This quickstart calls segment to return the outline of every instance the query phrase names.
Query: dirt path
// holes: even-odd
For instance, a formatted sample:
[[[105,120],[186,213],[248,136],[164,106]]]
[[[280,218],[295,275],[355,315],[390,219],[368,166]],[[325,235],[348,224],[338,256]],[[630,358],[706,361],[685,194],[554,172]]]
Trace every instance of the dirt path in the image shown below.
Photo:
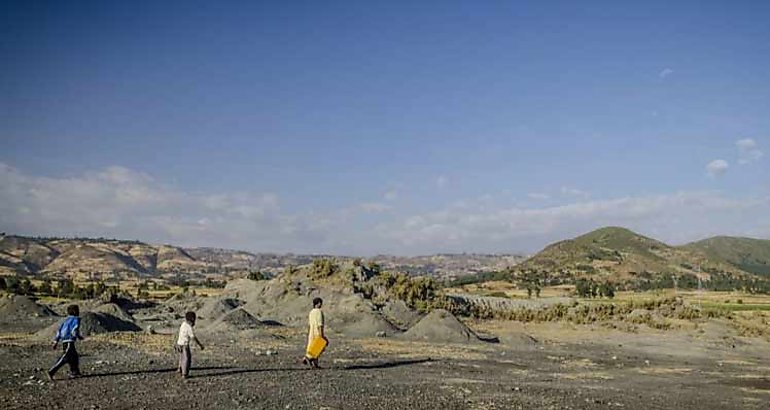
[[[59,408],[114,409],[227,408],[258,409],[514,409],[518,408],[571,409],[761,409],[770,401],[770,362],[753,353],[736,352],[734,360],[714,360],[697,357],[680,358],[666,353],[660,355],[617,347],[608,351],[609,344],[543,344],[515,349],[501,345],[462,346],[421,344],[381,339],[357,341],[337,340],[325,357],[324,370],[307,370],[299,363],[301,339],[255,341],[253,345],[225,339],[211,343],[204,352],[195,351],[193,377],[185,382],[176,375],[174,357],[166,351],[165,338],[136,336],[128,339],[111,335],[86,341],[81,347],[84,379],[44,382],[44,370],[56,359],[48,344],[19,337],[0,338],[0,409],[55,409]]]

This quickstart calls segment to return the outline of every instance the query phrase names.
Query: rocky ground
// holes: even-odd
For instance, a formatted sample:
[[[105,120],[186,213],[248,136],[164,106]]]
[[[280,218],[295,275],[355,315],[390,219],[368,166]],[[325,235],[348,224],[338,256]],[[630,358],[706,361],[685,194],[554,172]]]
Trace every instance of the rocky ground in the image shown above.
[[[632,326],[577,325],[566,322],[526,323],[515,321],[462,321],[443,309],[423,314],[393,302],[379,310],[358,295],[320,288],[314,284],[275,280],[268,282],[239,281],[229,285],[225,295],[205,298],[179,295],[161,303],[81,301],[81,325],[88,337],[78,345],[84,377],[70,380],[62,370],[53,383],[46,378],[45,370],[55,362],[60,352],[51,350],[51,338],[68,301],[46,304],[27,297],[0,294],[0,409],[172,409],[176,408],[291,409],[765,409],[770,401],[770,340],[765,336],[743,337],[727,319],[701,319],[662,331],[641,324]],[[324,296],[330,346],[322,359],[322,369],[310,370],[300,363],[306,338],[303,319],[314,295]],[[207,349],[194,351],[192,377],[184,381],[175,371],[174,334],[185,310],[196,310],[200,318],[196,331]]]
[[[97,335],[80,344],[84,377],[67,381],[63,370],[55,382],[46,381],[44,370],[54,362],[58,353],[51,350],[49,342],[17,333],[4,333],[0,342],[0,407],[6,409],[55,409],[59,408],[110,409],[226,408],[259,409],[514,409],[518,408],[571,409],[764,409],[770,400],[770,348],[766,342],[746,343],[739,346],[699,343],[676,354],[680,339],[641,338],[656,341],[663,349],[650,348],[644,340],[634,344],[632,339],[616,339],[600,333],[565,343],[536,339],[529,343],[476,344],[435,344],[388,339],[333,340],[319,370],[305,369],[297,360],[302,354],[303,334],[284,330],[282,335],[250,338],[225,334],[202,336],[206,351],[194,351],[194,366],[191,379],[183,380],[175,373],[175,358],[171,351],[172,335],[117,333]]]

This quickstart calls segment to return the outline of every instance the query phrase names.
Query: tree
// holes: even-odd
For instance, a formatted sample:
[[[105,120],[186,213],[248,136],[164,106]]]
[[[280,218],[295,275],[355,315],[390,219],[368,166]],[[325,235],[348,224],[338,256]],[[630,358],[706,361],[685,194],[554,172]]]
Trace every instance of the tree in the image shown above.
[[[250,280],[257,281],[264,280],[266,279],[265,275],[260,271],[251,271],[246,277]]]
[[[316,259],[313,262],[313,268],[311,274],[311,278],[325,278],[331,276],[339,271],[339,267],[334,260],[326,258]]]
[[[594,298],[599,296],[599,284],[597,284],[592,278],[590,281],[590,294],[591,298]]]
[[[70,279],[62,279],[64,280],[59,280],[57,288],[57,297],[67,297],[75,293],[76,288],[73,281]]]
[[[375,276],[380,274],[382,270],[381,266],[373,261],[372,261],[368,263],[367,269]]]
[[[605,282],[599,285],[599,287],[598,292],[600,297],[614,298],[615,294],[615,288],[613,284],[609,282]]]
[[[403,273],[397,273],[383,272],[379,277],[380,282],[390,295],[405,302],[409,306],[421,310],[425,310],[429,307],[430,303],[434,301],[438,287],[436,283],[432,278],[424,277],[412,278],[408,275]]]
[[[32,295],[35,291],[36,290],[34,286],[29,279],[25,279],[20,283],[19,288],[19,293],[23,295]]]
[[[8,292],[16,294],[20,293],[20,282],[18,278],[14,277],[7,277],[9,278],[5,278],[6,286]]]
[[[523,286],[527,291],[528,298],[531,298],[533,291],[539,298],[541,287],[544,282],[543,278],[544,274],[534,270],[527,270],[523,275],[519,282],[520,282],[519,286]]]
[[[52,295],[54,292],[50,280],[46,279],[41,285],[38,290],[42,294],[47,296],[48,295]]]
[[[99,297],[109,290],[108,289],[108,288],[104,282],[100,281],[94,284],[94,297]]]
[[[90,283],[84,287],[82,292],[85,299],[92,299],[94,296],[94,287],[93,283]]]
[[[580,278],[576,281],[575,285],[575,289],[577,296],[581,297],[588,298],[592,297],[592,288],[591,284],[588,280]]]

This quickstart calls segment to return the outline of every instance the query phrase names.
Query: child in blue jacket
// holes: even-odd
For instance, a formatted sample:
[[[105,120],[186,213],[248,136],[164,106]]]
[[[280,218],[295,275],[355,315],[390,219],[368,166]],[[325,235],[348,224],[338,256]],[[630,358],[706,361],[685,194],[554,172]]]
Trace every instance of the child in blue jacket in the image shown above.
[[[84,340],[80,333],[80,328],[79,307],[76,305],[71,305],[66,308],[68,316],[61,324],[54,339],[53,348],[55,351],[60,341],[63,343],[63,354],[52,368],[47,371],[48,378],[52,380],[57,371],[65,364],[69,364],[69,377],[73,378],[81,376],[79,368],[79,356],[74,345],[76,340]]]

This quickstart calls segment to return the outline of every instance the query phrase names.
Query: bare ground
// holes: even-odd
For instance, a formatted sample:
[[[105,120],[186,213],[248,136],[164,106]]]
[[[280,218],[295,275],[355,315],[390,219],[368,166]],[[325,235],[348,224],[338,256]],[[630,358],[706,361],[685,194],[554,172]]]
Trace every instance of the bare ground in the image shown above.
[[[58,353],[51,350],[48,342],[17,333],[0,334],[0,409],[158,409],[183,408],[290,409],[542,409],[763,409],[770,401],[770,343],[761,338],[750,339],[681,331],[629,333],[584,327],[574,328],[552,325],[532,326],[505,322],[476,324],[485,331],[497,331],[501,344],[458,345],[411,342],[392,339],[334,339],[322,362],[323,370],[307,370],[297,360],[302,354],[303,335],[290,329],[278,329],[276,335],[240,335],[216,334],[202,335],[206,351],[195,350],[192,377],[185,382],[175,372],[175,358],[171,351],[172,335],[114,334],[94,336],[79,345],[84,378],[64,381],[65,371],[61,371],[56,382],[46,382],[44,370],[54,362]],[[515,338],[525,332],[537,340],[530,343]]]

